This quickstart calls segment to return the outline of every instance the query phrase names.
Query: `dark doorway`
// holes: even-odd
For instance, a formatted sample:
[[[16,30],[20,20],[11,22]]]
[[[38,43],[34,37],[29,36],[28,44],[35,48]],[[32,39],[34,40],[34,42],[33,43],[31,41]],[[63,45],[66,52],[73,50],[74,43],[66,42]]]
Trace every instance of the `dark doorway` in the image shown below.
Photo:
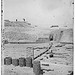
[[[50,41],[53,41],[53,35],[51,33],[49,37]]]

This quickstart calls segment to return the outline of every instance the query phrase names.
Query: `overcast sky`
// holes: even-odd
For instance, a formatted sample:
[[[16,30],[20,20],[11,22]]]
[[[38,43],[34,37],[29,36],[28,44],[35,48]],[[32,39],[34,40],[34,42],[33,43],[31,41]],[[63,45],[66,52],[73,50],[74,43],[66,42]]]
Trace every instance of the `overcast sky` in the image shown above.
[[[17,18],[18,20],[22,20],[24,18],[33,25],[44,26],[50,27],[50,25],[56,25],[63,26],[68,25],[66,26],[72,27],[73,25],[73,18],[72,20],[73,16],[73,3],[72,5],[73,0],[4,0],[4,19],[15,20]]]

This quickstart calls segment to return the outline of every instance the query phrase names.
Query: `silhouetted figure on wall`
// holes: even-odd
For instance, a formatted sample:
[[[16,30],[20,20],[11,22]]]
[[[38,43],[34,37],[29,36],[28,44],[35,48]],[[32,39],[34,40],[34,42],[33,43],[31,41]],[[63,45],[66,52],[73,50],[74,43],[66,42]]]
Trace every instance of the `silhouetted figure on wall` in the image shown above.
[[[24,21],[25,21],[24,17],[23,20]]]
[[[16,20],[17,22],[17,19]]]

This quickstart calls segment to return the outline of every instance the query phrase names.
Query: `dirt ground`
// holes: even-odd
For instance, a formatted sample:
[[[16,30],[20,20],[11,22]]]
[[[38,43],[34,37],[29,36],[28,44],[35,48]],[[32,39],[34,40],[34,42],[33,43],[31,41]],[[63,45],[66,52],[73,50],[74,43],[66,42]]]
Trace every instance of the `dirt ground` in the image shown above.
[[[35,60],[39,60],[40,61],[41,69],[43,70],[43,74],[39,74],[42,75],[70,75],[70,74],[73,70],[73,58],[74,54],[72,53],[74,53],[73,42],[73,37],[71,28],[70,30],[65,30],[61,35],[60,31],[61,33],[61,28],[60,30],[56,31],[58,30],[54,31],[54,30],[52,31],[51,29],[51,31],[54,36],[54,38],[52,38],[56,41],[53,41],[53,43],[51,47],[51,42],[30,44],[5,44],[4,45],[2,49],[2,67],[1,65],[2,71],[2,75],[35,75],[33,71],[33,68],[26,67],[14,66],[12,64],[10,65],[4,65],[4,58],[7,57],[11,57],[12,59],[16,58],[19,59],[21,57],[27,58],[26,57],[31,55],[32,54],[35,59]],[[34,30],[33,32],[38,35],[35,36],[39,36],[36,38],[41,37],[45,37],[45,36],[49,37],[50,33],[50,30],[47,30],[47,33],[46,30],[41,30],[40,28],[38,32],[38,28],[36,32]],[[10,32],[10,28],[7,29],[5,30]],[[31,34],[34,42],[34,39],[36,40],[34,37],[33,39],[33,35]],[[54,56],[50,57],[51,53]],[[25,33],[25,30],[23,30],[23,33]],[[28,33],[32,32],[30,30],[30,32],[26,31]],[[63,43],[63,42],[65,38],[65,43]],[[13,30],[12,28],[11,28],[13,32],[14,27]],[[15,37],[19,37],[17,36],[15,35]],[[20,30],[19,28],[18,31]],[[16,30],[15,32],[17,32]],[[43,35],[42,33],[43,31]],[[66,41],[67,39],[67,43]]]
[[[42,68],[44,72],[43,75],[69,75],[73,70],[73,45],[71,44],[56,44],[52,46],[51,49],[48,50],[47,52],[36,59],[34,60],[39,60],[41,63],[41,70]],[[4,52],[4,57],[9,56],[13,58],[25,57],[26,59],[26,53],[25,51],[27,47],[32,47],[32,50],[34,47],[34,55],[35,57],[46,50],[47,50],[47,49],[49,46],[49,44],[45,43],[46,44],[43,44],[39,45],[41,44],[31,45],[5,45],[5,49],[6,49]],[[2,70],[2,75],[35,75],[33,72],[33,68],[23,67],[18,66],[16,67],[12,65],[6,66],[7,65],[3,65],[2,68],[3,72]],[[50,58],[49,56],[51,51],[52,49],[52,51],[54,55],[54,57]],[[47,64],[48,66],[45,65]]]

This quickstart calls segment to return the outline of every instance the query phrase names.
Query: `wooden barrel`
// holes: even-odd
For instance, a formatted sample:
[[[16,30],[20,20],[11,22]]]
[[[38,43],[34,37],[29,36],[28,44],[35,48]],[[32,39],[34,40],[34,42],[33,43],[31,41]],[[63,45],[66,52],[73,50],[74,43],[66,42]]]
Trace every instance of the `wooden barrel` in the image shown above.
[[[19,58],[19,66],[21,67],[26,66],[26,62],[25,58],[21,58],[23,57]]]
[[[40,75],[41,71],[40,61],[34,61],[33,64],[33,71],[35,75]]]
[[[12,65],[17,66],[19,65],[19,60],[17,59],[12,59]]]
[[[11,57],[7,57],[5,58],[4,59],[4,65],[11,65],[12,63],[12,58]]]
[[[26,60],[26,66],[28,67],[32,67],[32,58],[31,57],[27,57]]]

